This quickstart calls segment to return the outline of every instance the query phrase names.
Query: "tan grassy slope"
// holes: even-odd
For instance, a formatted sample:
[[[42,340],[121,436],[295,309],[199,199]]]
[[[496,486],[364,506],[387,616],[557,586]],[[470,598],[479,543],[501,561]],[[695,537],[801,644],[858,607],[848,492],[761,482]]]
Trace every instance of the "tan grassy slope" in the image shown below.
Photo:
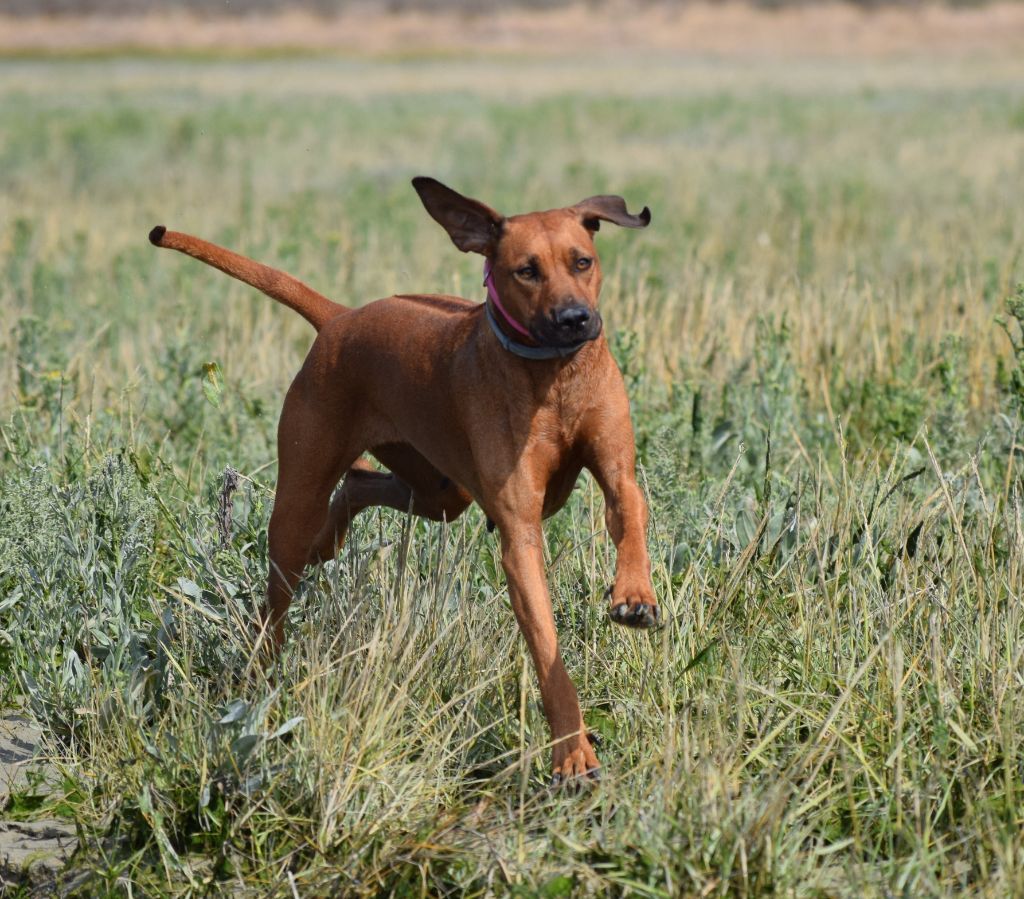
[[[173,12],[142,16],[0,17],[0,53],[60,53],[122,50],[244,52],[283,50],[336,51],[361,54],[380,54],[465,51],[489,54],[496,52],[564,53],[568,47],[585,54],[627,48],[651,48],[689,53],[842,56],[872,57],[913,53],[969,54],[1012,54],[1024,51],[1024,5],[1004,2],[973,9],[932,6],[867,10],[843,3],[772,11],[739,4],[640,5],[615,2],[595,8],[582,4],[550,11],[511,9],[495,14],[348,11],[329,20],[301,12],[246,16],[201,17]]]

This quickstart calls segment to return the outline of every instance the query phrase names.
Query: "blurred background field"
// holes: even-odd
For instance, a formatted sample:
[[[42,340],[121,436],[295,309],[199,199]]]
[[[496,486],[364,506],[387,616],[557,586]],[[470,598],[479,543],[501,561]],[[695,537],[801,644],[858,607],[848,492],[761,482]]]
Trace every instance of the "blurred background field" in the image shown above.
[[[305,325],[231,281],[151,250],[144,237],[154,223],[202,234],[295,272],[340,301],[356,304],[396,291],[449,290],[475,295],[479,261],[451,252],[426,221],[408,182],[414,173],[430,173],[509,212],[570,203],[595,191],[615,191],[654,209],[657,225],[642,236],[601,234],[609,277],[604,303],[613,323],[635,331],[645,365],[680,384],[698,375],[723,378],[750,350],[757,321],[787,321],[796,370],[822,410],[830,393],[870,377],[890,378],[907,359],[908,342],[921,355],[950,335],[962,338],[968,406],[991,409],[997,398],[996,363],[1009,347],[993,316],[1021,273],[1024,95],[1013,60],[956,63],[764,61],[753,67],[718,61],[645,56],[593,61],[531,59],[385,62],[288,59],[226,63],[136,59],[4,63],[3,207],[10,321],[30,312],[46,323],[40,338],[61,347],[75,389],[65,398],[75,408],[113,389],[134,390],[158,346],[204,333],[207,353],[246,387],[278,396],[309,341]],[[9,405],[19,378],[15,328],[9,328],[0,394]],[[924,390],[928,365],[909,384]]]
[[[714,54],[747,58],[768,55],[825,57],[927,55],[935,62],[946,56],[1020,54],[1024,48],[1024,4],[1008,0],[993,3],[883,2],[876,0],[848,3],[767,0],[761,3],[608,0],[593,2],[470,0],[304,0],[262,0],[240,3],[193,0],[171,4],[138,0],[0,0],[0,50],[8,54],[67,53],[87,55],[143,50],[148,52],[253,55],[294,51],[372,56],[389,54],[401,57],[431,54],[491,56],[511,52],[585,58],[597,53],[660,49],[691,54]]]
[[[225,58],[208,43],[21,44],[0,34],[0,349],[0,697],[43,723],[61,777],[15,796],[5,815],[67,817],[83,837],[67,877],[82,894],[231,892],[256,895],[1009,895],[1024,890],[1022,535],[1020,441],[1024,388],[1024,69],[1016,5],[969,9],[781,11],[643,8],[625,20],[575,7],[446,20],[402,9],[360,36],[342,12],[298,52],[284,29]],[[216,272],[147,244],[155,223],[201,235],[294,273],[337,300],[356,305],[396,291],[448,291],[482,299],[479,259],[461,256],[420,207],[408,179],[427,173],[508,213],[562,205],[605,191],[653,209],[651,229],[598,235],[606,277],[602,307],[629,387],[652,523],[655,581],[669,624],[646,636],[611,628],[601,597],[613,569],[599,495],[587,478],[548,530],[552,586],[564,652],[608,770],[600,789],[577,796],[545,792],[546,737],[524,651],[508,607],[494,539],[475,510],[445,529],[367,513],[336,566],[309,576],[295,607],[287,664],[269,676],[248,669],[249,620],[264,587],[277,410],[313,334],[298,317]],[[219,508],[227,465],[241,472],[229,526]],[[552,50],[576,25],[603,50]],[[186,35],[228,25],[174,18]],[[825,14],[848,24],[829,32],[807,26]]]

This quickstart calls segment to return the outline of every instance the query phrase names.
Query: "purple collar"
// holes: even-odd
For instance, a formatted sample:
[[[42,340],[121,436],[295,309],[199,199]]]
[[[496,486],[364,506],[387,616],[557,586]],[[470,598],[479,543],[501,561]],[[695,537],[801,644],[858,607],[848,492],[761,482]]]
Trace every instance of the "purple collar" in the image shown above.
[[[534,339],[528,330],[511,316],[506,310],[501,303],[494,283],[492,263],[490,259],[485,259],[484,268],[484,279],[483,284],[487,289],[489,298],[493,304],[503,317],[506,323],[516,331],[527,338]]]

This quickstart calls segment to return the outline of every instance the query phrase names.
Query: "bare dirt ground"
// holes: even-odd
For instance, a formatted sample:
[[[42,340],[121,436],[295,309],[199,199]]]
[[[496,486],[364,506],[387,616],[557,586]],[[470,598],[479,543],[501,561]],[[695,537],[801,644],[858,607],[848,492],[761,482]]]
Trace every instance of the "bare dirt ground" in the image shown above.
[[[596,9],[582,5],[542,12],[516,9],[485,15],[442,13],[351,11],[329,20],[298,12],[273,15],[206,18],[172,13],[140,17],[87,16],[0,18],[0,54],[85,53],[118,51],[244,53],[296,50],[348,53],[367,56],[442,53],[524,53],[551,54],[647,49],[696,54],[782,56],[798,55],[882,57],[914,53],[972,55],[1024,52],[1024,4],[1003,2],[979,8],[920,7],[867,10],[842,4],[767,10],[736,3],[714,4],[699,3],[678,7],[611,3]]]
[[[24,788],[28,781],[29,770],[40,770],[36,758],[40,731],[25,719],[15,715],[4,715],[0,720],[0,895],[17,886],[30,890],[30,894],[47,895],[54,883],[54,877],[74,850],[76,843],[74,826],[57,820],[13,821],[3,819],[11,792]]]

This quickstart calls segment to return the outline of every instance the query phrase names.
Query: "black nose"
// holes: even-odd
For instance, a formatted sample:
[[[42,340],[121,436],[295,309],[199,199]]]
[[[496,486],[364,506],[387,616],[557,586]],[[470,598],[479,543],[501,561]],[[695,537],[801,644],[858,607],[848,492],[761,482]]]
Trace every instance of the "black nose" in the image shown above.
[[[557,327],[569,331],[578,331],[584,328],[590,320],[592,314],[584,305],[572,304],[555,309],[552,313],[552,319]]]

